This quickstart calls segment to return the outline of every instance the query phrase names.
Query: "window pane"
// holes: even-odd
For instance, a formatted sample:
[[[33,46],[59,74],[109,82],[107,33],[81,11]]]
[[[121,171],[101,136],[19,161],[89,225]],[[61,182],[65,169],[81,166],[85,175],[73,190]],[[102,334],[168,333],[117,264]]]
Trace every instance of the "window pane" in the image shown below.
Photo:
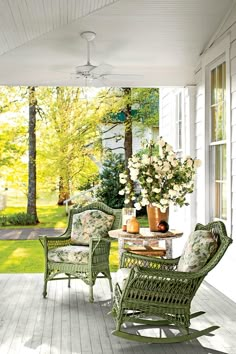
[[[212,108],[211,106],[211,141],[213,142],[217,141],[217,107],[213,106]]]
[[[214,217],[224,219],[226,218],[226,209],[227,205],[226,194],[226,144],[220,144],[222,145],[213,146],[211,150],[212,150],[212,152],[211,156],[215,156],[215,184],[215,204]]]
[[[222,80],[223,96],[223,100],[226,100],[226,66],[225,61],[222,65]]]
[[[211,71],[211,105],[215,104],[216,102],[216,67],[215,69]]]
[[[210,110],[211,114],[210,121],[210,126],[211,142],[216,144],[210,146],[210,184],[213,189],[211,194],[210,192],[211,210],[213,218],[226,219],[227,213],[227,203],[226,182],[227,174],[226,161],[227,159],[226,152],[226,134],[226,65],[224,62],[211,71],[211,95]]]

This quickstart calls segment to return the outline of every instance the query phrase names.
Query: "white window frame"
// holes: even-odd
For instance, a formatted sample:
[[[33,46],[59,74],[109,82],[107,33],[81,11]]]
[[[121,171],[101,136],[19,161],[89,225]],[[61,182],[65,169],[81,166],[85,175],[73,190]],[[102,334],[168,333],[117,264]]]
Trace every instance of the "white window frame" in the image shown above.
[[[212,52],[205,57],[205,109],[206,107],[205,114],[205,175],[206,185],[205,189],[206,197],[206,201],[205,205],[206,207],[205,212],[206,222],[213,220],[213,205],[212,197],[214,189],[210,180],[210,173],[209,169],[210,163],[210,144],[215,145],[211,142],[210,129],[211,116],[210,112],[211,92],[211,71],[216,67],[224,62],[226,63],[226,140],[226,151],[227,159],[226,163],[227,175],[226,179],[227,189],[226,195],[227,201],[227,215],[226,220],[223,220],[226,224],[230,233],[231,229],[231,200],[232,196],[231,191],[231,144],[230,123],[231,119],[230,108],[230,70],[229,45],[229,41],[227,37],[220,46],[215,48]],[[218,56],[216,55],[218,52]]]
[[[181,156],[183,152],[183,131],[184,115],[184,111],[183,96],[184,94],[182,90],[179,90],[175,95],[175,142],[175,151]],[[179,137],[181,132],[181,146]]]

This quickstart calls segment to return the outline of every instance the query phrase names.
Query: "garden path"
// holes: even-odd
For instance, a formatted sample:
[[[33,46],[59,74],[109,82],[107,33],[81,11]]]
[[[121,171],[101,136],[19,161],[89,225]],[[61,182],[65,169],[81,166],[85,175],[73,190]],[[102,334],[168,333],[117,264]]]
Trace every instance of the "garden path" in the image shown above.
[[[41,229],[33,228],[17,228],[13,229],[0,229],[0,240],[31,240],[38,239],[39,235],[56,236],[57,236],[63,233],[64,229],[48,228],[39,228]]]

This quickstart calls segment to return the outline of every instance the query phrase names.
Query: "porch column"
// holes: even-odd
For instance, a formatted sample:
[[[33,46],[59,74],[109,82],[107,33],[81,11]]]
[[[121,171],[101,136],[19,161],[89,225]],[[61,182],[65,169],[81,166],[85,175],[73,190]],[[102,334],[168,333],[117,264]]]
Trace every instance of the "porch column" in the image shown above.
[[[185,151],[186,155],[188,155],[192,157],[196,157],[195,142],[196,138],[195,135],[195,123],[196,101],[196,85],[189,85],[184,88],[185,116]],[[189,206],[186,210],[186,220],[190,220],[188,224],[190,228],[189,233],[193,230],[197,221],[196,218],[196,191],[189,195]]]

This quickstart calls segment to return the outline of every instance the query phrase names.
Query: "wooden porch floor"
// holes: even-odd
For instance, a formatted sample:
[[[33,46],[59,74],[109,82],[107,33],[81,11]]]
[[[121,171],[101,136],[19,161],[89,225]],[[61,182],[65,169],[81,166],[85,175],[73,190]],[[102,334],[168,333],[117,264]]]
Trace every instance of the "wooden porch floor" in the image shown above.
[[[211,336],[205,336],[191,342],[180,344],[163,345],[153,344],[142,344],[120,339],[110,334],[114,327],[113,319],[107,314],[110,310],[111,306],[108,281],[99,279],[94,287],[95,301],[94,305],[88,302],[88,288],[81,280],[73,281],[70,289],[68,289],[66,281],[49,282],[47,299],[42,299],[43,274],[0,274],[0,354],[27,354],[33,353],[56,354],[116,354],[120,353],[131,354],[155,354],[204,354],[236,354],[236,304],[218,292],[206,283],[201,286],[193,302],[192,311],[204,310],[207,314],[192,320],[192,328],[206,327],[213,324],[222,326]]]

